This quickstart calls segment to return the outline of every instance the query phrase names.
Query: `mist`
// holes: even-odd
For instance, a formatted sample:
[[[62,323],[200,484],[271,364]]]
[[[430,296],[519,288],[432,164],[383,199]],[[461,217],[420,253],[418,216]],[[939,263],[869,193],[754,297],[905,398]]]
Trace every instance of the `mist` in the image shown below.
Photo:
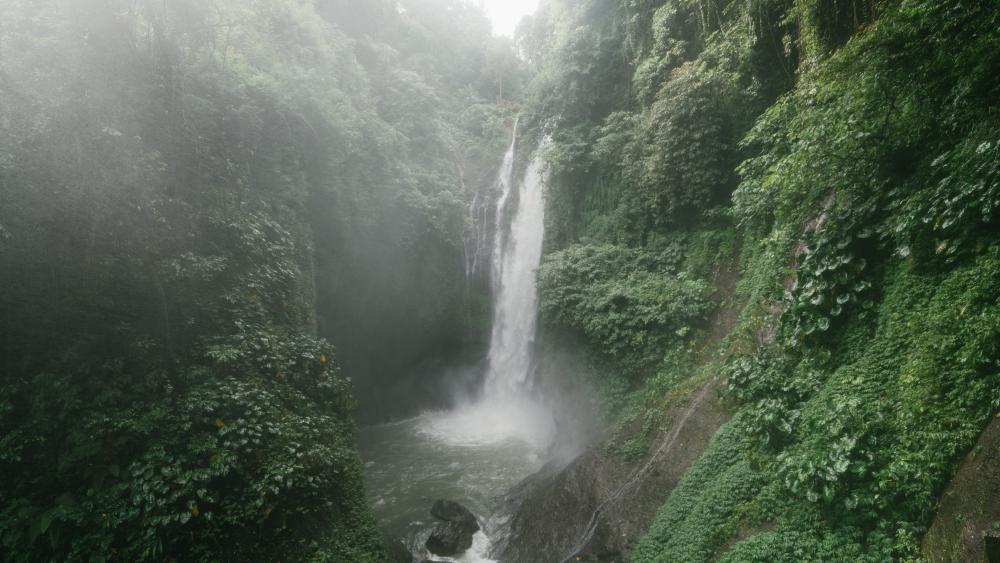
[[[430,0],[348,2],[7,0],[0,4],[0,259],[4,503],[4,550],[36,559],[69,560],[103,552],[115,559],[188,558],[206,550],[225,560],[298,559],[321,528],[321,548],[340,558],[383,543],[355,452],[354,424],[396,420],[455,406],[455,389],[481,390],[493,314],[489,274],[465,271],[464,242],[476,227],[492,240],[494,225],[473,225],[469,209],[475,198],[494,206],[497,173],[510,140],[528,70],[507,38],[493,37],[487,15],[467,2]],[[47,547],[28,548],[41,535]]]
[[[225,561],[373,563],[690,563],[761,561],[991,561],[998,558],[1000,458],[1000,139],[1000,7],[990,2],[905,0],[0,0],[0,560],[21,563],[60,561]]]

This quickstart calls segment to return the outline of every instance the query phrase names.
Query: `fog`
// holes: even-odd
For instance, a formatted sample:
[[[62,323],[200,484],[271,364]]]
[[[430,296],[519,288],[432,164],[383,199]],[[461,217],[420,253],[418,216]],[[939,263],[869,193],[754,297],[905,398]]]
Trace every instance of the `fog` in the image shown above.
[[[508,36],[533,2],[476,4],[457,0],[320,0],[316,2],[219,0],[1,0],[0,10],[0,304],[4,484],[0,498],[22,516],[0,522],[14,552],[47,535],[37,559],[64,560],[107,549],[124,559],[190,557],[205,550],[229,560],[285,559],[301,547],[299,538],[318,523],[336,535],[337,549],[360,550],[376,533],[365,498],[385,498],[385,490],[365,488],[352,428],[360,420],[365,460],[398,465],[399,471],[368,467],[388,489],[405,481],[408,459],[382,456],[401,437],[370,425],[410,420],[412,455],[431,455],[426,476],[449,468],[448,454],[463,460],[461,488],[441,491],[431,478],[413,499],[452,494],[472,504],[499,471],[507,487],[553,457],[559,443],[559,397],[545,395],[535,359],[537,300],[534,277],[542,253],[544,168],[534,134],[513,142],[521,98],[532,73]],[[270,537],[291,524],[298,532],[263,548],[245,537]],[[383,522],[406,512],[392,503],[375,508]],[[198,527],[195,534],[169,532],[170,525]],[[332,497],[354,508],[330,509]],[[518,450],[518,462],[500,452]]]
[[[512,36],[518,24],[523,17],[534,12],[538,4],[538,0],[480,0],[493,25],[493,31],[499,35]]]
[[[0,0],[0,560],[21,563],[60,561],[426,563],[936,561],[947,555],[984,562],[996,548],[1000,438],[1000,238],[1000,3],[917,0]]]

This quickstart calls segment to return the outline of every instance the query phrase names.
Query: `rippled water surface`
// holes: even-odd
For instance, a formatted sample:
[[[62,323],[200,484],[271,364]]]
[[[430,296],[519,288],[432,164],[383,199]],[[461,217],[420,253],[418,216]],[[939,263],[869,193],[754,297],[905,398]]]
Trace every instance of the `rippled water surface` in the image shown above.
[[[365,467],[369,496],[381,525],[389,534],[403,539],[419,557],[428,557],[422,546],[435,520],[428,512],[435,499],[442,498],[457,501],[468,507],[483,523],[486,535],[478,534],[474,545],[464,557],[454,560],[468,563],[488,561],[489,538],[494,526],[494,498],[540,467],[539,440],[527,434],[519,435],[516,421],[525,422],[525,428],[536,427],[532,417],[541,414],[529,409],[519,414],[508,411],[492,420],[476,414],[477,408],[471,407],[450,412],[428,413],[403,421],[364,428],[360,432],[360,448]]]

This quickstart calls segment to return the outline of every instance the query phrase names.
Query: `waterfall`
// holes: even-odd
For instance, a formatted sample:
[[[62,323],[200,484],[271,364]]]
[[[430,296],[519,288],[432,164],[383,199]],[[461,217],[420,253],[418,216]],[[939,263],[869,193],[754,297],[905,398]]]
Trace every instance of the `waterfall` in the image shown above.
[[[503,222],[511,190],[507,187],[502,192],[498,201],[493,260],[494,317],[489,350],[485,394],[486,398],[507,397],[526,392],[530,386],[532,363],[537,320],[538,293],[535,282],[535,274],[541,259],[544,225],[544,203],[542,189],[542,161],[537,155],[529,165],[520,187],[509,231],[504,233]],[[509,183],[513,164],[505,158],[501,179],[506,174]],[[507,156],[512,158],[513,143]]]
[[[484,386],[478,398],[461,400],[452,411],[424,413],[421,417],[420,431],[444,443],[473,446],[493,445],[513,439],[528,443],[538,452],[546,450],[554,437],[555,425],[550,409],[532,390],[533,351],[536,333],[538,298],[535,276],[541,258],[544,229],[544,209],[543,188],[544,164],[539,151],[528,165],[522,182],[515,186],[513,180],[518,127],[515,122],[514,134],[498,172],[496,210],[491,222],[482,214],[484,224],[476,228],[492,229],[494,233],[490,269],[494,300],[494,316]]]
[[[493,245],[492,254],[489,247],[490,234],[495,234],[499,238],[502,234],[503,210],[512,189],[514,161],[514,154],[517,139],[518,121],[515,120],[514,129],[510,145],[504,155],[494,186],[500,191],[493,220],[489,220],[489,211],[493,202],[480,189],[475,192],[468,209],[468,228],[463,240],[465,263],[465,274],[467,286],[472,283],[473,278],[479,274],[481,259],[489,258],[490,280],[495,288],[498,282],[499,250],[497,243]],[[458,166],[459,180],[463,194],[466,190],[463,166]]]
[[[500,193],[496,203],[495,218],[493,223],[494,241],[491,257],[491,279],[494,289],[494,297],[496,297],[497,289],[501,282],[500,278],[503,258],[504,241],[506,240],[503,223],[508,201],[513,188],[514,155],[516,147],[518,127],[518,120],[515,120],[511,142],[503,158],[497,181]]]

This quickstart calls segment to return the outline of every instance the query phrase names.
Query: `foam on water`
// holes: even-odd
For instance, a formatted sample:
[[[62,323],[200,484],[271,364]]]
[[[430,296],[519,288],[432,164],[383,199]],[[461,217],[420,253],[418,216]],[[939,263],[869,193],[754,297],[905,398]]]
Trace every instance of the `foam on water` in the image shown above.
[[[446,424],[445,413],[430,413],[421,416],[393,423],[361,428],[359,439],[371,503],[381,525],[391,536],[400,538],[420,561],[429,556],[424,546],[428,535],[435,522],[429,511],[434,501],[442,498],[457,501],[469,508],[480,520],[484,534],[482,538],[476,538],[472,548],[457,561],[465,563],[485,563],[489,561],[490,539],[497,529],[493,517],[494,499],[526,476],[540,468],[542,462],[534,448],[518,438],[493,443],[469,441],[456,443],[452,432],[434,433],[435,424]]]
[[[472,546],[462,554],[455,558],[436,556],[432,555],[428,560],[431,561],[461,563],[499,563],[488,557],[492,544],[486,535],[481,531],[474,533]]]
[[[542,451],[554,440],[555,424],[549,409],[539,401],[528,397],[511,397],[491,400],[484,399],[457,407],[449,411],[426,412],[419,417],[417,428],[420,433],[438,442],[452,446],[483,447],[499,445],[511,440],[519,440],[531,446],[533,450]]]

